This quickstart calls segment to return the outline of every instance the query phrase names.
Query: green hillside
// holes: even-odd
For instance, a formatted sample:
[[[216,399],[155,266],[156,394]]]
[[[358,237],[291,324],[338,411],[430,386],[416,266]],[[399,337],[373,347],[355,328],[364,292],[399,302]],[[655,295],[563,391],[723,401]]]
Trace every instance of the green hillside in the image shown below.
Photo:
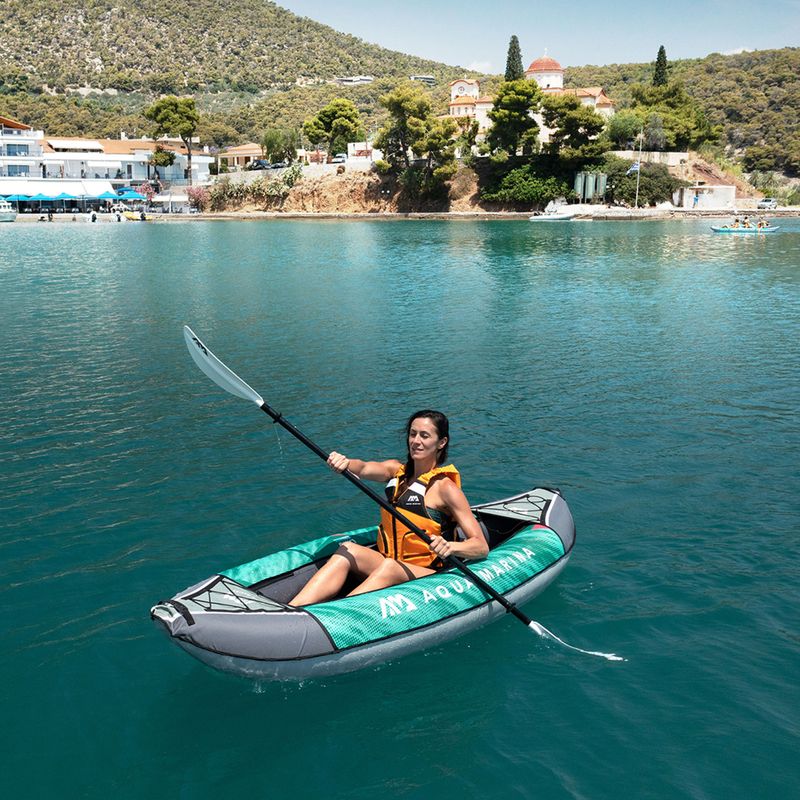
[[[433,74],[441,79],[455,77],[459,72],[447,65],[387,50],[296,15],[266,0],[195,0],[185,3],[171,3],[164,0],[26,0],[3,0],[0,18],[0,59],[5,71],[15,68],[28,76],[32,90],[45,85],[59,90],[81,86],[162,93],[186,93],[230,90],[255,93],[273,87],[286,87],[300,80],[324,80],[360,74],[395,78],[417,73]]]
[[[669,79],[681,81],[689,94],[697,100],[712,124],[723,126],[724,144],[743,157],[746,169],[780,169],[792,174],[800,174],[800,48],[785,48],[729,55],[712,54],[704,58],[670,62]],[[573,86],[602,85],[618,105],[625,105],[630,99],[630,86],[637,82],[651,82],[654,64],[617,64],[566,69],[565,82]]]

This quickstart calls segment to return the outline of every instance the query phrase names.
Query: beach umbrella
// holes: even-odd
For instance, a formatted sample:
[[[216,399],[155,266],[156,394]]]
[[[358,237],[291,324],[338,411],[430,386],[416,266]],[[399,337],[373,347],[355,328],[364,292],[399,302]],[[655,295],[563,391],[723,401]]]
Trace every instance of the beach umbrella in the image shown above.
[[[141,200],[146,199],[146,196],[134,191],[131,191],[119,196],[121,199],[130,200]]]
[[[7,197],[8,202],[16,202],[17,206],[17,211],[19,211],[19,203],[30,200],[29,196],[20,194],[14,194]]]
[[[53,200],[53,197],[43,195],[42,193],[39,193],[29,198],[30,201],[34,202],[39,201],[39,207],[40,213],[42,210],[42,202],[49,202]]]
[[[106,191],[99,195],[97,199],[106,200],[114,200],[118,199],[118,196],[115,192]]]
[[[53,200],[62,200],[64,211],[66,208],[66,200],[77,200],[76,196],[69,194],[65,192],[60,193],[60,194],[53,198]]]

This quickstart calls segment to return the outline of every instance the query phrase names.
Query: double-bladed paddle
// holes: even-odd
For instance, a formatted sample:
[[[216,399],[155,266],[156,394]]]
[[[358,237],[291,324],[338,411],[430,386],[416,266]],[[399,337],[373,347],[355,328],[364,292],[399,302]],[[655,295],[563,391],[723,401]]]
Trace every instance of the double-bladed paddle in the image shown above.
[[[184,326],[183,333],[190,355],[201,371],[219,386],[233,395],[254,403],[276,423],[281,426],[326,462],[329,455],[274,409],[250,386],[215,356],[188,326]],[[456,556],[450,555],[441,559],[449,566],[456,568],[487,595],[498,603],[525,625],[540,635],[547,635],[561,641],[541,625],[529,618],[504,596],[496,591],[485,581]],[[364,493],[428,544],[432,541],[427,533],[418,527],[387,501],[349,470],[344,470],[341,474]],[[613,654],[591,653],[615,660],[622,660]]]

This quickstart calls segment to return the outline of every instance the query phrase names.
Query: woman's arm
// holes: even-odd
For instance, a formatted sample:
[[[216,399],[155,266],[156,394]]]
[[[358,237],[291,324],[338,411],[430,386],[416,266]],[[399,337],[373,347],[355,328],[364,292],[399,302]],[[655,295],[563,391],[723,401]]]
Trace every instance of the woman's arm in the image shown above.
[[[380,481],[387,481],[393,477],[401,465],[398,460],[376,461],[365,461],[357,459],[351,459],[333,450],[326,461],[330,468],[340,473],[347,469],[357,476],[365,480]]]
[[[466,537],[464,541],[450,542],[438,536],[432,537],[431,550],[441,557],[453,555],[468,559],[477,559],[484,558],[489,551],[487,542],[463,492],[454,482],[448,479],[443,478],[433,484],[439,488],[438,497],[445,509],[462,529]]]

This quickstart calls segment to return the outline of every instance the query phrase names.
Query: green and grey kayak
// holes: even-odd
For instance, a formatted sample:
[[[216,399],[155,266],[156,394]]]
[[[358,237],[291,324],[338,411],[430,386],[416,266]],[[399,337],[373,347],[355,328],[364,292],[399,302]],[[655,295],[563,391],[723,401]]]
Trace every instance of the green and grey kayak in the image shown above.
[[[184,650],[216,669],[261,679],[298,680],[353,671],[437,645],[505,615],[505,609],[460,572],[452,568],[381,590],[298,608],[287,603],[345,540],[371,547],[376,543],[375,526],[310,541],[221,572],[152,607],[151,618]],[[487,558],[469,563],[472,570],[515,605],[522,605],[544,590],[564,569],[575,542],[575,527],[568,505],[558,490],[538,488],[515,496],[472,507],[491,545]]]

